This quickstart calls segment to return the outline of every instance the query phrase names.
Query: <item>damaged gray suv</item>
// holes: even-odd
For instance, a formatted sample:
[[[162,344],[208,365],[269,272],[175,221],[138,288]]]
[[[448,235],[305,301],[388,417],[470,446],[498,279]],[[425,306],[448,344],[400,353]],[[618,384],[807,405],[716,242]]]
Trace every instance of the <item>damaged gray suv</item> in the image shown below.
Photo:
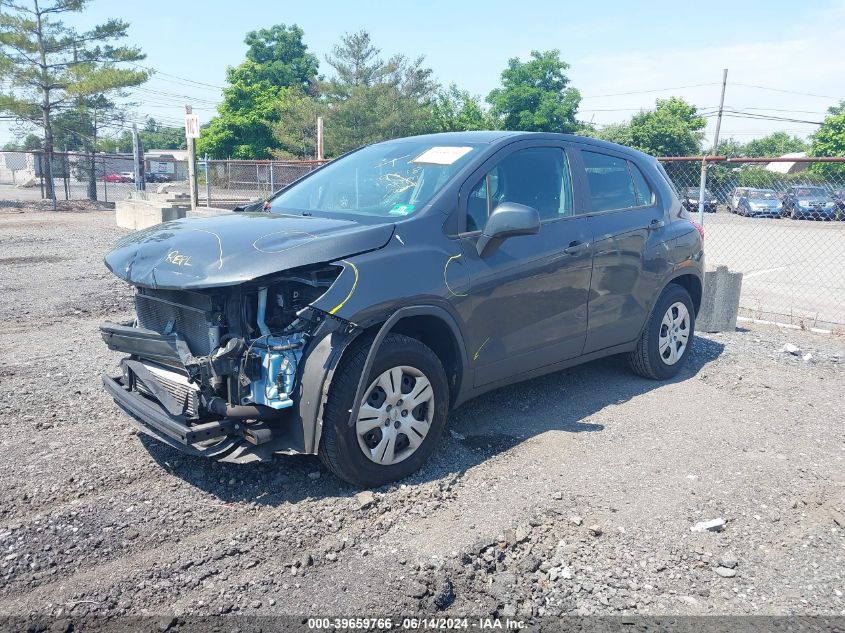
[[[420,468],[438,445],[450,409],[489,390],[612,354],[627,354],[633,371],[655,380],[674,377],[688,357],[702,294],[703,238],[656,159],[622,146],[576,136],[509,132],[467,132],[405,138],[363,147],[327,164],[244,212],[167,222],[125,237],[105,258],[109,270],[135,287],[136,320],[133,325],[103,324],[102,335],[109,348],[125,353],[119,376],[103,376],[104,387],[140,430],[189,454],[240,463],[271,459],[276,454],[318,454],[333,474],[359,487],[372,487],[403,478]]]

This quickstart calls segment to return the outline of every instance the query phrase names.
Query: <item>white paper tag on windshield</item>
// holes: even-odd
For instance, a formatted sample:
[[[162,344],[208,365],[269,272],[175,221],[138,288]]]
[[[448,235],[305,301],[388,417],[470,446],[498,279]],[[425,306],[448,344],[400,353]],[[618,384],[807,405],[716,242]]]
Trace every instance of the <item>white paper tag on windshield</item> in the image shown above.
[[[436,146],[425,151],[416,158],[409,162],[442,165],[450,165],[472,150],[472,147]]]

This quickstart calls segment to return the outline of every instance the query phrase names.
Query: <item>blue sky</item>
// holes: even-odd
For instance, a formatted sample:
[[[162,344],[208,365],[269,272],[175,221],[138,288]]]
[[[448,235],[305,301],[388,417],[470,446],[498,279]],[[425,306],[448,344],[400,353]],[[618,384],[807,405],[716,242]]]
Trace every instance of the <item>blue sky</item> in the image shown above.
[[[652,107],[655,98],[679,95],[707,110],[717,106],[722,67],[729,67],[727,107],[809,121],[820,121],[826,108],[845,98],[845,69],[838,43],[845,41],[845,0],[744,2],[713,0],[705,4],[669,2],[557,2],[546,0],[464,2],[433,0],[414,3],[321,1],[312,2],[149,0],[136,3],[93,0],[85,13],[68,21],[83,28],[116,16],[130,22],[130,40],[141,46],[148,56],[145,64],[161,71],[133,99],[140,103],[137,113],[175,122],[181,117],[181,102],[191,100],[203,123],[212,116],[220,95],[226,68],[243,60],[245,32],[278,23],[296,23],[304,30],[306,44],[320,58],[322,74],[331,72],[324,58],[344,32],[366,28],[386,56],[400,52],[410,56],[423,55],[441,84],[453,83],[483,96],[498,84],[499,75],[510,57],[526,58],[532,49],[560,49],[573,85],[584,94],[579,117],[600,124],[623,120],[639,109]],[[815,129],[811,124],[725,118],[722,135],[746,140],[780,128],[803,136]],[[0,128],[0,144],[11,138],[9,128]],[[209,86],[194,85],[176,77],[187,78]]]

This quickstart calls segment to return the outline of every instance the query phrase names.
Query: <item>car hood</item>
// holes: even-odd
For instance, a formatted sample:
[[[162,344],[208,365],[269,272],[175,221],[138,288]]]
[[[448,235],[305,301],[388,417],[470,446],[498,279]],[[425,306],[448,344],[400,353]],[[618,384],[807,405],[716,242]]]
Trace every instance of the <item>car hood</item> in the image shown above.
[[[383,247],[392,238],[394,224],[364,225],[349,220],[262,213],[227,214],[203,218],[190,218],[167,222],[133,233],[121,240],[105,258],[105,264],[114,274],[132,284],[154,288],[179,289],[193,289],[233,285],[280,271],[305,265],[331,261]]]
[[[831,198],[825,197],[802,197],[797,199],[799,203],[810,204],[826,204],[832,202]]]

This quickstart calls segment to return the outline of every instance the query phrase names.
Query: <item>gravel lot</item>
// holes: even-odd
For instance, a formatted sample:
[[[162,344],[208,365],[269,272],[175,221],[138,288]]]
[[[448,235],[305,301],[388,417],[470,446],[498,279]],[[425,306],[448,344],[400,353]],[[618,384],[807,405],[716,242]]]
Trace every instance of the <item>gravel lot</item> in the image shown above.
[[[0,208],[0,438],[4,454],[0,495],[0,615],[171,614],[222,613],[335,615],[436,614],[537,616],[555,614],[845,614],[845,429],[842,424],[845,345],[840,337],[754,326],[734,333],[699,337],[687,368],[671,383],[658,383],[632,376],[619,359],[608,359],[507,388],[464,405],[452,415],[449,430],[430,465],[404,484],[359,494],[324,471],[315,457],[280,458],[270,465],[232,466],[190,458],[135,433],[100,387],[99,374],[113,369],[118,358],[101,344],[98,323],[129,318],[132,293],[101,264],[104,253],[122,234],[107,211],[65,211],[55,214],[23,208]],[[726,522],[721,532],[691,532],[697,522],[720,518]],[[797,355],[781,351],[786,342],[801,348]]]

